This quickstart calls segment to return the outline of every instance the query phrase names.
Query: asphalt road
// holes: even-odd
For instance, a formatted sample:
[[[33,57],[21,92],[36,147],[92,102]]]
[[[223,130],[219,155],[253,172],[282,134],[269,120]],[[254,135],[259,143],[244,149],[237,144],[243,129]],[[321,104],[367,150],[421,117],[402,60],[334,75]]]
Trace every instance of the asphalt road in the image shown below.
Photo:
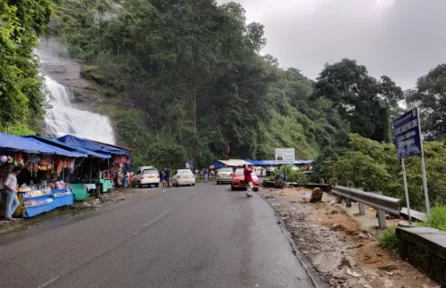
[[[150,197],[140,197],[94,212],[90,212],[75,217],[68,215],[47,220],[36,228],[0,237],[0,288],[32,288],[55,287],[67,288],[116,287],[162,287],[177,288],[222,287],[226,288],[249,287],[284,287],[305,288],[318,287],[319,277],[305,267],[293,253],[287,237],[282,231],[270,206],[257,195],[247,199],[243,192],[230,192],[227,186],[218,186],[214,184],[199,184],[195,187],[173,188],[159,191]]]

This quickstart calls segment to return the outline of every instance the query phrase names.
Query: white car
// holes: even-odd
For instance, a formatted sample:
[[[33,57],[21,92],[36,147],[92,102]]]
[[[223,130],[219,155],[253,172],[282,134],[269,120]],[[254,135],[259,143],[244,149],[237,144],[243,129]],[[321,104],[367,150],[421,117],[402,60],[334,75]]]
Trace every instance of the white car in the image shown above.
[[[172,178],[172,182],[173,186],[177,186],[188,185],[194,186],[196,182],[195,177],[195,176],[191,170],[192,169],[178,169],[176,173]]]
[[[160,181],[160,176],[159,172],[155,167],[151,166],[143,166],[145,167],[140,167],[134,174],[132,182],[132,186],[135,187],[141,187],[145,185],[159,187]]]
[[[234,169],[229,167],[225,167],[219,169],[216,176],[216,180],[217,184],[230,183],[232,182],[233,170]]]

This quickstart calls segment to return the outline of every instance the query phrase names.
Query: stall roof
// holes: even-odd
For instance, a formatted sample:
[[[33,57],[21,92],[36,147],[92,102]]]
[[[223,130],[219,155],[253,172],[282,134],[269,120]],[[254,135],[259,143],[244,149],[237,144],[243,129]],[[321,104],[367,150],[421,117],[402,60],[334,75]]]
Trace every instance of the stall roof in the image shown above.
[[[82,148],[97,152],[112,154],[117,155],[128,155],[127,151],[120,149],[104,144],[100,143],[90,140],[82,138],[80,138],[69,134],[62,137],[56,139],[67,144],[78,147],[82,147]]]
[[[251,160],[249,159],[245,161],[251,162],[249,163],[253,165],[265,166],[269,166],[288,165],[301,165],[310,164],[314,161],[312,160],[304,160],[286,161],[266,160]]]
[[[18,152],[33,153],[38,153],[52,155],[58,155],[70,157],[86,157],[86,155],[78,152],[69,151],[52,145],[46,144],[35,139],[31,138],[23,137],[2,133],[0,133],[0,149]]]
[[[219,162],[223,164],[222,166],[225,165],[231,167],[238,167],[246,165],[246,164],[250,165],[252,164],[244,160],[240,159],[231,159],[229,160],[217,160],[217,162]]]
[[[135,150],[135,149],[128,147],[115,145],[104,143],[102,142],[89,139],[86,139],[92,141],[93,141],[97,143],[106,145],[111,147],[116,148],[130,152]]]
[[[84,148],[72,145],[67,144],[56,139],[40,136],[26,136],[28,137],[36,139],[42,142],[57,146],[62,148],[83,153],[84,154],[86,154],[85,157],[90,156],[98,158],[107,159],[111,158],[111,155],[109,154],[92,151]]]

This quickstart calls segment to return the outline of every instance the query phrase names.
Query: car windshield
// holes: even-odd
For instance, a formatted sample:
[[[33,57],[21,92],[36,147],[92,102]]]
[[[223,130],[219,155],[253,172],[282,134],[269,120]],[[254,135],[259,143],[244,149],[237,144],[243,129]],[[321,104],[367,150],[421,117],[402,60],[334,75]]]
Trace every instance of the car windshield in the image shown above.
[[[182,175],[191,175],[193,174],[191,170],[189,169],[181,169],[183,170],[179,170],[178,169],[177,174]]]
[[[231,169],[233,168],[222,168],[218,171],[221,172],[226,173],[234,171]]]
[[[237,169],[235,173],[237,175],[244,175],[244,170],[242,169]]]
[[[147,170],[143,170],[143,174],[145,175],[149,175],[158,174],[158,171],[155,169],[145,169]]]

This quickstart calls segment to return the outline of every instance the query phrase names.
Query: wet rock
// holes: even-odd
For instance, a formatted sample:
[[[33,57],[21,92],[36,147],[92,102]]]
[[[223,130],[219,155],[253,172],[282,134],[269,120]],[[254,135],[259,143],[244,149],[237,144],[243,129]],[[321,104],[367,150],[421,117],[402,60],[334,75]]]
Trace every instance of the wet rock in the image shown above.
[[[381,265],[383,266],[379,266],[378,269],[384,271],[390,272],[399,269],[394,265]]]
[[[358,238],[363,239],[368,238],[368,236],[362,233],[360,233],[359,235],[358,233]]]
[[[336,223],[335,225],[334,223],[330,230],[332,231],[336,231],[342,228],[342,225]]]
[[[319,188],[314,188],[310,199],[310,203],[314,203],[321,202],[323,194],[323,191]]]

